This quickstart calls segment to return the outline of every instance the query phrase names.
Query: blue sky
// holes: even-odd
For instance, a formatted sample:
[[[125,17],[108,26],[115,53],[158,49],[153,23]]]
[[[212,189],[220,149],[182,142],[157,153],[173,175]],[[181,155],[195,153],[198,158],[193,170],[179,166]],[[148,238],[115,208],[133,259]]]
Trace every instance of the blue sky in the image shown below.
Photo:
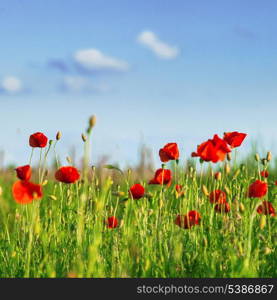
[[[59,148],[63,160],[72,146],[76,146],[78,155],[83,148],[80,135],[86,126],[88,117],[94,113],[97,117],[97,125],[93,134],[93,163],[103,155],[110,155],[109,162],[136,163],[139,145],[145,142],[155,153],[167,142],[178,142],[184,159],[196,146],[216,133],[237,130],[249,134],[241,151],[250,147],[251,141],[262,137],[264,149],[274,149],[277,101],[277,36],[276,31],[277,1],[192,1],[180,0],[100,1],[84,0],[80,1],[2,0],[0,4],[0,31],[1,41],[0,64],[0,97],[1,113],[0,122],[1,130],[0,148],[6,151],[6,163],[25,163],[29,158],[28,135],[41,130],[53,139],[57,130],[61,130],[63,135]]]

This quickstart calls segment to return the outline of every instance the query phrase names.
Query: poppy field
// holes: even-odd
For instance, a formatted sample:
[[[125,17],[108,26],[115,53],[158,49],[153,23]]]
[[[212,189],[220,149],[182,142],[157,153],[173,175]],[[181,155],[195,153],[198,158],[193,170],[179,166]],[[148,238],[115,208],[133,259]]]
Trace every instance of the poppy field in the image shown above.
[[[248,134],[235,131],[227,132],[221,135],[216,134],[211,138],[195,146],[195,151],[184,161],[177,144],[170,141],[154,153],[160,160],[160,168],[153,170],[151,178],[134,178],[131,169],[124,170],[112,165],[104,165],[108,176],[101,180],[98,175],[96,167],[89,165],[90,144],[93,140],[93,130],[97,120],[91,116],[86,134],[81,135],[84,146],[83,166],[74,165],[68,157],[68,165],[61,165],[58,158],[59,142],[63,138],[60,131],[52,140],[43,132],[31,133],[22,149],[30,152],[30,159],[24,166],[18,166],[8,174],[2,171],[0,181],[0,277],[67,277],[71,278],[96,277],[116,277],[125,278],[164,277],[168,278],[185,277],[225,277],[277,277],[277,228],[276,221],[277,177],[273,167],[274,161],[271,152],[251,155],[242,162],[237,159],[242,143],[248,143]],[[50,167],[48,160],[51,153],[56,157],[56,167]],[[39,157],[39,166],[33,164],[34,157]]]

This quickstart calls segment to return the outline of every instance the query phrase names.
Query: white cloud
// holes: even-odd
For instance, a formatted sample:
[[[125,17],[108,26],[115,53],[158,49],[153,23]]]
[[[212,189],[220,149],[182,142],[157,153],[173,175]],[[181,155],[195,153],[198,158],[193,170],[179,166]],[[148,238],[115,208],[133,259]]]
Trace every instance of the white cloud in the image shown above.
[[[91,48],[93,49],[86,49],[77,51],[74,55],[74,59],[77,64],[83,68],[87,70],[110,70],[123,71],[127,71],[129,67],[128,63],[124,61],[108,56],[104,55],[101,51]]]
[[[0,89],[5,92],[7,93],[14,94],[21,92],[23,89],[22,83],[21,80],[13,76],[8,76],[4,77],[0,85]]]
[[[63,78],[62,89],[68,92],[105,92],[109,90],[108,86],[104,84],[93,84],[88,78],[80,76],[67,76]]]
[[[179,49],[175,46],[171,46],[162,41],[151,31],[144,31],[139,34],[137,38],[138,42],[144,45],[154,52],[157,56],[163,59],[172,59],[176,57],[179,53]]]

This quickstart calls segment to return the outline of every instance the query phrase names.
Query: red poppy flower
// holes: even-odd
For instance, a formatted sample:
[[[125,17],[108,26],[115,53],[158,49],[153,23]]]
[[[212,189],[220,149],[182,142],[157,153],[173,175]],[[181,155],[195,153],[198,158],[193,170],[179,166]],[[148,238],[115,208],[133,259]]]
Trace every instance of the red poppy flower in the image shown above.
[[[248,134],[242,133],[240,133],[236,131],[234,132],[230,132],[224,133],[224,137],[223,139],[233,148],[239,147],[240,146],[247,135]]]
[[[119,227],[118,226],[118,221],[116,217],[114,216],[110,216],[112,217],[108,217],[106,221],[105,222],[105,223],[107,227],[112,229],[113,228]]]
[[[264,197],[267,193],[268,188],[267,183],[259,180],[254,181],[249,187],[248,192],[248,197],[253,198],[260,198]]]
[[[15,201],[20,204],[26,204],[31,203],[34,199],[38,199],[42,197],[42,189],[41,185],[32,183],[33,182],[25,181],[16,181],[13,185],[12,189],[12,193]]]
[[[171,182],[171,171],[168,169],[159,168],[155,173],[155,174],[154,178],[149,181],[149,184],[168,184],[168,186]]]
[[[187,229],[188,229],[195,225],[199,225],[200,224],[201,216],[197,211],[193,210],[191,211],[190,211],[185,215],[177,215],[176,219],[175,220],[175,224],[182,228]]]
[[[222,212],[226,213],[230,212],[230,207],[229,203],[225,202],[223,203],[218,203],[216,204],[214,210],[215,208],[215,211],[219,213],[224,213]]]
[[[216,190],[211,192],[209,198],[210,198],[210,202],[213,203],[225,203],[226,201],[226,193],[224,191],[220,190]]]
[[[140,184],[135,184],[130,188],[129,192],[133,198],[134,199],[139,199],[143,197],[145,192],[145,191],[144,187]]]
[[[55,175],[56,180],[57,180],[64,183],[74,183],[79,180],[80,176],[79,172],[78,171],[75,167],[69,166],[59,168],[56,172]]]
[[[159,155],[162,162],[168,162],[170,160],[175,160],[179,159],[179,152],[178,147],[176,143],[167,143],[163,148],[159,150]]]
[[[179,193],[182,191],[183,187],[182,185],[176,184],[175,186],[175,190]]]
[[[29,181],[31,177],[32,171],[30,165],[24,165],[26,166],[21,166],[15,169],[16,173],[17,173],[17,177],[21,180]]]
[[[269,176],[269,172],[266,170],[264,170],[260,172],[261,177],[268,178]]]
[[[29,145],[32,147],[37,148],[35,147],[42,148],[46,147],[48,140],[48,139],[43,133],[39,132],[32,134],[29,139]]]
[[[227,144],[228,143],[217,136],[219,135],[214,135],[213,139],[210,139],[197,147],[197,152],[193,152],[191,156],[194,157],[199,157],[203,160],[206,161],[210,161],[215,163],[219,161],[223,161],[224,160],[227,153],[231,152]]]
[[[263,201],[261,205],[258,206],[257,211],[260,214],[275,216],[275,210],[271,202],[267,201]]]

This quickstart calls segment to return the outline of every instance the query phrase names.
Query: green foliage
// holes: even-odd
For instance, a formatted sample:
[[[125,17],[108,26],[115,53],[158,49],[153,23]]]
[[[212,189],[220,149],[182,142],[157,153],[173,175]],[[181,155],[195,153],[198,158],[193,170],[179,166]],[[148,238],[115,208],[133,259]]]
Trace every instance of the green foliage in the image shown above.
[[[211,173],[212,167],[206,168],[205,172],[195,172],[195,165],[184,169],[179,166],[174,173],[174,182],[170,187],[146,185],[147,196],[137,200],[130,199],[122,201],[128,194],[128,190],[132,182],[125,182],[115,187],[109,178],[100,187],[97,178],[82,180],[76,184],[68,185],[50,181],[43,187],[44,197],[27,205],[19,205],[14,202],[11,193],[12,182],[0,182],[2,193],[0,197],[0,277],[189,277],[277,277],[276,243],[277,245],[276,217],[266,216],[264,227],[260,225],[261,216],[256,213],[256,207],[262,200],[246,198],[246,192],[250,182],[258,178],[260,167],[257,163],[250,167],[242,168],[232,165],[230,174],[224,173],[224,162],[216,170],[222,172],[222,180],[215,180]],[[232,207],[229,214],[218,214],[202,191],[203,184],[209,191],[220,189],[228,191],[228,201]],[[191,209],[199,211],[202,217],[200,226],[195,226],[190,229],[183,229],[173,224],[177,214],[185,214]],[[269,192],[265,199],[271,201],[276,208],[276,190],[273,177],[268,177]],[[119,221],[119,227],[114,229],[107,228],[103,221],[110,216],[116,216]],[[184,193],[179,196],[175,190],[175,183],[182,184]],[[120,170],[112,166],[105,166],[111,169]]]

